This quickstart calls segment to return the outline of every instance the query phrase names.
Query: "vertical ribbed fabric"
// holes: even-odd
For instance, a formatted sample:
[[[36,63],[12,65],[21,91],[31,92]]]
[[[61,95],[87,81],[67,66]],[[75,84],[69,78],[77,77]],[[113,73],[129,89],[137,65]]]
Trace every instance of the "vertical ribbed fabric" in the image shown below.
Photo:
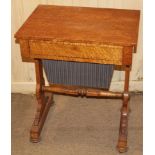
[[[109,89],[113,73],[114,67],[114,65],[106,65],[102,64],[74,62],[50,60],[43,60],[43,66],[49,83],[59,84],[70,85],[80,86],[91,87],[100,88]]]

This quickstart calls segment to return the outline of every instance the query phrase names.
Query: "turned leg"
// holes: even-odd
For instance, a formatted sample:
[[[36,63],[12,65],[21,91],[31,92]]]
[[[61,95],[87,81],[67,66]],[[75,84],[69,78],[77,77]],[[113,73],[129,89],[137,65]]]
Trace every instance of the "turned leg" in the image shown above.
[[[130,71],[130,67],[126,67],[125,74],[125,82],[124,89],[123,102],[121,110],[120,126],[119,133],[119,137],[118,141],[117,148],[120,153],[126,152],[127,150],[127,138],[128,123],[129,107],[128,103],[129,101],[129,79]]]
[[[45,82],[43,76],[43,71],[42,64],[41,60],[35,60],[35,64],[36,78],[36,94],[37,106],[37,110],[35,116],[35,117],[30,133],[30,140],[33,142],[39,142],[40,134],[46,118],[48,111],[52,101],[52,97],[50,97],[47,99],[45,98],[45,94],[43,90],[42,89],[43,86],[45,86]]]

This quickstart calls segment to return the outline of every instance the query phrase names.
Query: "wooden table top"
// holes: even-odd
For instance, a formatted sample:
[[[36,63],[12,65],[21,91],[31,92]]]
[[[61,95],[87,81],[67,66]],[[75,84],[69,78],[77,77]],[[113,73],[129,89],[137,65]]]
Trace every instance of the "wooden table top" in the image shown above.
[[[55,42],[60,41],[64,42],[91,43],[99,43],[126,46],[136,46],[137,42],[140,12],[139,10],[132,10],[114,9],[100,8],[78,7],[63,6],[43,5],[39,5],[34,11],[31,15],[26,21],[15,35],[16,39],[41,40],[52,40]]]

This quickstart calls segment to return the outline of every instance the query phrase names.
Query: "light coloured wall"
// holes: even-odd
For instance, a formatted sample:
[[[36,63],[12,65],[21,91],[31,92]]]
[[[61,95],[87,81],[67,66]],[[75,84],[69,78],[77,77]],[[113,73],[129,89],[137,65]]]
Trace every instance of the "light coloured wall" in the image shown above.
[[[139,32],[139,36],[137,52],[134,56],[133,61],[133,66],[130,79],[130,90],[133,91],[142,91],[143,70],[142,69],[143,66],[142,45],[142,0],[12,0],[12,80],[12,92],[29,93],[34,92],[35,90],[35,79],[34,64],[21,62],[21,59],[19,45],[15,43],[14,34],[27,18],[36,7],[39,4],[49,4],[60,5],[81,6],[97,7],[110,8],[114,8],[133,9],[137,9],[141,10],[140,28]],[[118,90],[118,91],[122,90],[123,86],[124,72],[116,71],[115,70],[111,86],[111,90]]]

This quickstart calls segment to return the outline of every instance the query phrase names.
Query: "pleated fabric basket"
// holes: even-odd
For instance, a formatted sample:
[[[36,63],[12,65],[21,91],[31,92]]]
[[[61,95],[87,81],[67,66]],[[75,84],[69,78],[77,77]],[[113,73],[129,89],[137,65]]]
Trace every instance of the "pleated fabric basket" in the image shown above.
[[[113,73],[114,67],[114,65],[108,65],[102,64],[74,62],[50,60],[43,60],[43,65],[47,79],[50,84],[59,84],[77,86],[82,86],[87,87],[98,88],[109,89]]]

